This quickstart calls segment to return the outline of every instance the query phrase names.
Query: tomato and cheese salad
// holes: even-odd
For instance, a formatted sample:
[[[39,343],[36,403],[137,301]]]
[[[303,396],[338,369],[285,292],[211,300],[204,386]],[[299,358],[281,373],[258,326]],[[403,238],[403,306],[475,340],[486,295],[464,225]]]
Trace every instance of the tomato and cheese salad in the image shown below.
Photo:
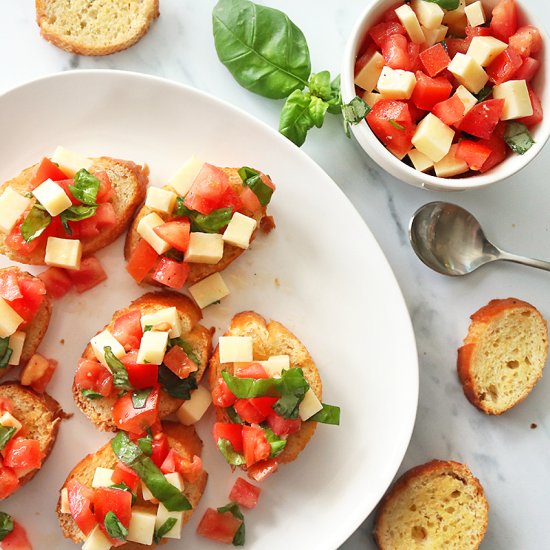
[[[483,0],[413,0],[390,7],[381,20],[369,30],[355,65],[355,83],[359,93],[370,108],[366,120],[373,132],[390,152],[419,171],[433,173],[440,177],[485,173],[505,159],[509,149],[518,154],[524,154],[534,143],[529,129],[539,123],[543,116],[541,102],[531,83],[540,66],[539,55],[543,46],[541,34],[533,25],[520,26],[518,10],[515,0],[500,0],[491,12]]]

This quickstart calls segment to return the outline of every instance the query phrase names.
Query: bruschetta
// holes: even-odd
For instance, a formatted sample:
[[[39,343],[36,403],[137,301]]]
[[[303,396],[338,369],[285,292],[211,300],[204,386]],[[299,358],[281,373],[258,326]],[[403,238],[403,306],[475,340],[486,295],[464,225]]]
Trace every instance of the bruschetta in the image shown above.
[[[73,393],[77,405],[101,431],[115,431],[119,429],[134,433],[139,433],[165,417],[177,411],[203,377],[211,351],[211,332],[199,323],[202,316],[199,308],[186,296],[173,292],[165,291],[146,294],[131,303],[129,307],[116,312],[109,324],[90,341],[79,361],[74,380]]]

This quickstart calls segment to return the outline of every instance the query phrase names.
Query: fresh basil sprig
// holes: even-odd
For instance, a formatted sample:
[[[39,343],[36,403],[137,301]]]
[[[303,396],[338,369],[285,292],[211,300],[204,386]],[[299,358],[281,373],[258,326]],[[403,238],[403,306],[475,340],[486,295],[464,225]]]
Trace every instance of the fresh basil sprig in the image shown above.
[[[28,243],[40,236],[50,224],[52,220],[52,218],[48,212],[41,206],[35,204],[26,217],[21,226],[21,233],[25,241]]]
[[[14,526],[14,522],[12,516],[4,512],[0,512],[0,541],[2,541],[7,535],[13,531]]]
[[[104,525],[106,530],[108,534],[111,538],[124,541],[128,535],[128,529],[124,526],[116,515],[113,511],[108,511],[104,519]]]
[[[123,363],[114,355],[110,346],[106,346],[104,349],[104,353],[106,362],[113,375],[113,384],[117,389],[126,391],[134,389],[129,381],[128,373]]]
[[[8,368],[9,361],[12,355],[13,351],[9,346],[9,342],[10,338],[8,337],[0,338],[0,369]]]
[[[217,508],[217,511],[220,513],[230,512],[234,517],[242,521],[241,525],[236,532],[232,541],[233,546],[243,546],[245,543],[245,528],[244,517],[240,509],[239,505],[234,502],[230,502],[230,503],[222,507]]]
[[[74,185],[69,186],[69,190],[74,197],[82,203],[86,205],[95,205],[97,200],[97,196],[100,186],[100,180],[85,169],[81,169],[74,175]]]

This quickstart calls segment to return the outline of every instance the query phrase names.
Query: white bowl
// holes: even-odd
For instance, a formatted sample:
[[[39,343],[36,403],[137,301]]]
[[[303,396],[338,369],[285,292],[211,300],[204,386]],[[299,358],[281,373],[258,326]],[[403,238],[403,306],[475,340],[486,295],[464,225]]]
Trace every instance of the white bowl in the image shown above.
[[[544,50],[539,57],[541,64],[539,72],[533,82],[533,86],[540,98],[546,116],[532,131],[535,143],[523,156],[510,152],[504,161],[484,174],[453,178],[442,178],[426,174],[416,170],[398,159],[385,148],[372,131],[365,120],[351,127],[353,133],[360,145],[370,157],[388,172],[397,178],[411,185],[431,190],[459,191],[484,187],[510,177],[528,164],[541,150],[550,136],[550,89],[546,82],[546,76],[550,71],[550,57]],[[365,0],[368,6],[359,19],[346,45],[341,73],[341,82],[342,98],[344,103],[351,101],[356,95],[354,81],[354,70],[357,53],[363,39],[370,28],[377,23],[388,8],[395,4],[395,0],[376,0],[369,3]],[[533,24],[539,29],[543,37],[545,50],[550,47],[550,40],[545,30],[540,26],[534,13],[520,4],[520,24]]]

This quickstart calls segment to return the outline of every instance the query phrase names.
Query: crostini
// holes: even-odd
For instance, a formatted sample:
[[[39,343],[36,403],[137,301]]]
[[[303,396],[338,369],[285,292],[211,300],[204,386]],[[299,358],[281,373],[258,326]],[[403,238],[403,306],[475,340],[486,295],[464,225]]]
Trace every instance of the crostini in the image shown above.
[[[211,332],[199,323],[202,316],[200,309],[186,296],[173,292],[165,291],[146,294],[131,303],[129,307],[116,312],[108,325],[91,340],[79,361],[73,384],[73,394],[76,404],[101,431],[115,431],[119,429],[134,433],[138,433],[155,424],[158,420],[176,412],[197,386],[204,374],[211,351]]]
[[[59,403],[46,393],[39,394],[14,382],[0,383],[0,453],[2,457],[0,468],[0,500],[7,498],[34,477],[50,454],[56,439],[60,423],[64,415]]]
[[[274,227],[272,219],[266,216],[267,206],[276,187],[269,177],[251,168],[219,168],[193,157],[163,188],[153,187],[148,188],[146,203],[135,218],[127,236],[125,251],[128,271],[137,282],[161,285],[179,289],[185,284],[191,285],[215,273],[223,270],[247,249],[260,227],[267,231]]]
[[[92,254],[115,240],[126,230],[138,206],[144,201],[148,179],[148,169],[132,162],[104,157],[88,159],[61,147],[57,147],[51,158],[44,158],[40,163],[26,169],[0,187],[0,252],[16,262],[35,265],[47,265],[69,269],[79,269],[81,257]]]
[[[84,542],[83,549],[107,549],[114,545],[127,549],[135,549],[149,545],[154,546],[165,539],[180,539],[181,529],[187,522],[200,501],[207,482],[207,473],[203,470],[201,456],[202,442],[193,428],[166,421],[157,433],[130,437],[122,431],[98,451],[85,457],[71,472],[62,487],[56,511],[64,536],[78,543]]]
[[[255,481],[260,481],[275,471],[280,463],[287,463],[295,460],[314,434],[318,422],[339,424],[340,408],[322,403],[322,382],[316,366],[305,346],[283,325],[275,321],[268,322],[256,312],[246,311],[233,317],[228,331],[221,337],[210,361],[209,381],[217,419],[212,431],[215,442],[229,464],[242,467]]]

